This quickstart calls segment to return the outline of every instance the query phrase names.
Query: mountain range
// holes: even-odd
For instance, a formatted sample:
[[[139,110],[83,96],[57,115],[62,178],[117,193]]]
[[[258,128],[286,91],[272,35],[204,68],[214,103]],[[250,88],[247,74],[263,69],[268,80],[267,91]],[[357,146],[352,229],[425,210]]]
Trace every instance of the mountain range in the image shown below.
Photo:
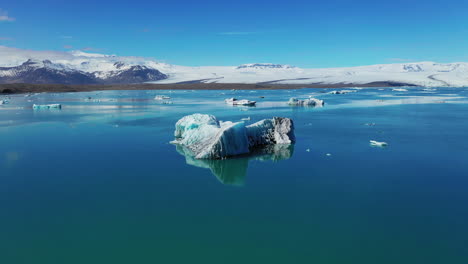
[[[26,50],[8,47],[0,46],[0,83],[69,84],[123,84],[146,83],[227,83],[280,84],[317,84],[326,85],[347,84],[354,86],[383,83],[398,86],[426,86],[430,87],[443,86],[459,87],[468,86],[468,63],[444,63],[426,62],[387,64],[340,68],[322,68],[306,69],[287,65],[267,63],[255,63],[236,66],[212,66],[192,67],[166,64],[150,58],[109,55],[76,51],[67,52]]]

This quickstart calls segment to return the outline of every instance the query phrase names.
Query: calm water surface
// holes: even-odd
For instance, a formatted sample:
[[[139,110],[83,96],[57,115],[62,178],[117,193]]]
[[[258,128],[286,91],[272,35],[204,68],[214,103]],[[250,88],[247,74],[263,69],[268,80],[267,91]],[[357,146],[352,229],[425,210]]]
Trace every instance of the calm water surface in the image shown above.
[[[9,103],[0,106],[0,263],[10,264],[95,263],[409,263],[468,263],[468,88],[441,88],[436,91],[423,91],[418,87],[405,92],[396,92],[389,89],[365,89],[342,95],[325,94],[319,89],[268,91],[118,91],[65,94],[12,95]],[[291,117],[295,122],[297,141],[295,146],[253,156],[223,161],[196,161],[168,142],[173,140],[174,123],[182,117],[193,113],[213,114],[222,120],[239,121],[250,116],[252,122],[275,116]],[[287,106],[285,102],[292,96],[300,98],[315,97],[326,100],[324,108],[298,108]],[[230,97],[259,101],[256,107],[244,108],[225,105],[223,100]],[[61,103],[62,110],[32,110],[32,103]],[[164,104],[153,99],[155,95],[170,95],[172,104]],[[385,141],[390,145],[386,148],[370,147],[369,140]]]

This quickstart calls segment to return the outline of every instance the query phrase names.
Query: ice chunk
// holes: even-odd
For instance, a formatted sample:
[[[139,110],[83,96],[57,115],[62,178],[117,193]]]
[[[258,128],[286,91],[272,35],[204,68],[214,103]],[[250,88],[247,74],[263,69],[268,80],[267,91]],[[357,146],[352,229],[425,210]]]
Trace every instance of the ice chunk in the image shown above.
[[[295,143],[294,125],[292,120],[288,118],[275,117],[272,119],[265,119],[250,125],[246,127],[247,129],[247,134],[249,141],[249,146],[252,148],[256,146],[261,146],[277,144],[291,144]]]
[[[158,95],[153,99],[158,100],[165,100],[172,99],[170,97],[162,95]]]
[[[53,104],[39,105],[33,104],[33,109],[61,109],[61,104]]]
[[[290,98],[288,102],[289,105],[294,106],[310,106],[321,107],[324,105],[324,101],[319,99],[314,98],[304,99],[306,100],[301,100],[294,98]]]
[[[6,104],[6,101],[4,100],[0,100],[0,105]]]
[[[225,101],[226,103],[231,105],[246,106],[254,106],[256,103],[256,101],[252,101],[244,99],[240,100],[239,100],[235,98],[228,98],[230,99],[225,99]]]
[[[291,144],[295,143],[294,125],[292,120],[288,118],[276,117],[273,118],[274,124],[274,139],[276,144]]]
[[[373,146],[382,147],[386,147],[389,145],[385,142],[379,142],[374,140],[370,140],[370,145]]]
[[[356,90],[340,90],[338,91],[337,90],[329,92],[329,94],[345,94],[353,92],[356,92]]]
[[[186,147],[192,151],[196,159],[221,159],[234,156],[251,153],[256,147],[278,144],[290,144],[295,143],[294,126],[293,121],[288,118],[275,117],[272,119],[265,119],[248,126],[243,122],[224,122],[218,121],[213,115],[193,114],[182,118],[176,124],[175,134],[175,139],[172,143],[178,144]]]
[[[395,88],[391,90],[393,91],[404,92],[409,91],[407,89],[401,88]]]

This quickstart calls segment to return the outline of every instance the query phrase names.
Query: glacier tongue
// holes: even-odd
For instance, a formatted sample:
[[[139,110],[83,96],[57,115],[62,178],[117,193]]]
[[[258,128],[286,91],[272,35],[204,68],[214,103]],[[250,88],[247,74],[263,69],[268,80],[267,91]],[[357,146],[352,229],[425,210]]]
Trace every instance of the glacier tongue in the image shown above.
[[[265,119],[251,125],[246,126],[244,122],[220,122],[213,115],[193,114],[182,118],[176,124],[175,135],[176,139],[172,143],[184,146],[191,150],[196,159],[220,159],[250,153],[258,147],[279,144],[291,144],[295,143],[294,127],[293,121],[289,118],[275,117],[272,119]]]

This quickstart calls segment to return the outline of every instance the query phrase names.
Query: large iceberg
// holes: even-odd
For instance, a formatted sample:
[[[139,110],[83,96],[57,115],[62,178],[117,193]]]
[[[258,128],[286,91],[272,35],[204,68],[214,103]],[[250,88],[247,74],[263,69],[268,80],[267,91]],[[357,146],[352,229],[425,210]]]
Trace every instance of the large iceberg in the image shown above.
[[[187,147],[196,159],[223,159],[229,157],[251,153],[257,148],[270,145],[279,144],[291,144],[295,143],[294,124],[292,120],[288,118],[276,117],[269,119],[265,119],[251,125],[246,126],[244,122],[228,122],[218,121],[213,115],[199,114],[193,114],[182,118],[176,124],[175,134],[175,139],[172,143]]]

